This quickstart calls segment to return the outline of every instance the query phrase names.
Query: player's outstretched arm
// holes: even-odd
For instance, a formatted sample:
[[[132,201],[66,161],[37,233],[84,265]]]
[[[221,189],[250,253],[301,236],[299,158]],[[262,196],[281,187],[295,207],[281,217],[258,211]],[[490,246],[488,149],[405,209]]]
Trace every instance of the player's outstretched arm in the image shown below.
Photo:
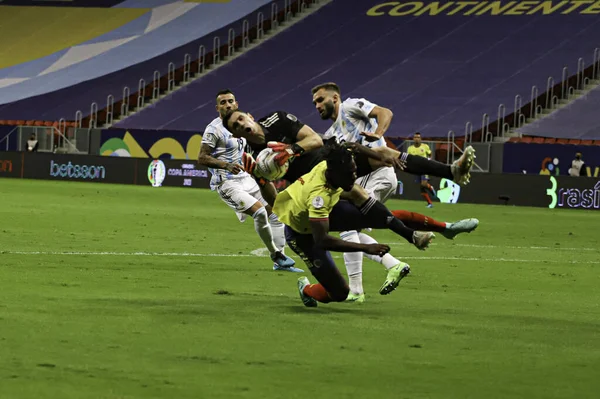
[[[308,152],[323,147],[323,142],[320,136],[311,128],[307,125],[304,125],[298,132],[297,136],[297,140],[296,144],[302,148],[304,152]]]
[[[328,234],[329,230],[329,219],[310,219],[310,223],[315,244],[317,246],[324,250],[339,252],[364,252],[368,254],[382,256],[390,251],[390,246],[383,244],[365,244],[348,242]]]
[[[323,146],[323,142],[320,136],[305,124],[298,132],[296,136],[297,142],[292,145],[278,142],[268,142],[268,147],[279,153],[274,159],[281,166],[291,158],[296,156],[300,156],[306,152],[310,152]]]
[[[204,143],[201,146],[200,152],[198,158],[198,164],[208,167],[216,169],[225,169],[235,174],[237,174],[244,170],[243,166],[222,161],[215,158],[211,156],[212,148],[208,144]]]
[[[364,132],[360,134],[365,137],[367,141],[376,141],[383,137],[390,125],[393,117],[393,114],[391,110],[387,108],[379,106],[375,106],[371,111],[368,116],[377,120],[378,126],[375,132],[372,133]]]
[[[403,170],[405,166],[399,157],[400,152],[390,149],[388,152],[388,147],[379,147],[376,149],[372,149],[363,145],[353,142],[347,142],[343,144],[350,148],[353,152],[363,154],[369,158],[369,163],[374,170],[380,167],[391,166]]]

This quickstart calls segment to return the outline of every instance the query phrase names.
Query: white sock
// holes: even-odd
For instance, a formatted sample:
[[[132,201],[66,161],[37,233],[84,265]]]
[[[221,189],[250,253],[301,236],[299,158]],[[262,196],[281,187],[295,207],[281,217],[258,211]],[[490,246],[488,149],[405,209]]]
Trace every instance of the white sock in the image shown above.
[[[276,214],[270,214],[269,217],[269,223],[271,227],[274,242],[276,247],[283,253],[286,242],[285,235],[285,230],[284,223],[280,222]]]
[[[359,252],[351,252],[349,253],[344,253],[343,256],[349,280],[350,292],[356,294],[363,294],[362,275],[362,259],[363,253]],[[359,237],[357,231],[347,231],[340,234],[341,239],[348,242],[360,243]]]
[[[401,263],[400,261],[388,253],[382,257],[375,255],[370,255],[365,253],[364,255],[369,259],[381,264],[388,270],[397,265]],[[375,239],[361,232],[362,233],[358,233],[359,239],[361,244],[373,244],[378,242]]]
[[[256,231],[263,242],[271,254],[278,250],[273,241],[273,235],[271,227],[269,223],[266,209],[264,207],[260,207],[252,216],[254,220],[254,226]]]

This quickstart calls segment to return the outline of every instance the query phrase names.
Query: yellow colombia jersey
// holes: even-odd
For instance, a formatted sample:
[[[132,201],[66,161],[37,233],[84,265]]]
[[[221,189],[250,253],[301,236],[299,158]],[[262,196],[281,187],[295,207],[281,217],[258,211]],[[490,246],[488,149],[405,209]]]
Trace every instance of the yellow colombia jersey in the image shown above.
[[[413,155],[424,157],[428,157],[431,156],[431,151],[428,145],[422,143],[419,147],[415,147],[414,145],[409,146],[408,149],[408,154]]]
[[[278,194],[274,204],[273,211],[278,217],[280,221],[291,228],[298,233],[307,234],[311,233],[309,219],[328,219],[330,212],[334,205],[338,202],[343,189],[340,188],[336,189],[328,188],[325,176],[327,165],[326,161],[322,161],[308,173],[304,175],[286,189]]]

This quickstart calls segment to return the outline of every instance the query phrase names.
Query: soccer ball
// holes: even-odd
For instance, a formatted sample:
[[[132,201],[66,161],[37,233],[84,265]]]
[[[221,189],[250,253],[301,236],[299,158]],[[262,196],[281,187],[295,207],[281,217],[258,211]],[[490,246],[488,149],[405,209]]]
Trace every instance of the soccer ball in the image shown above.
[[[276,163],[274,159],[278,152],[274,152],[271,148],[266,148],[258,154],[256,161],[256,169],[257,175],[266,179],[267,180],[272,181],[280,179],[286,174],[289,168],[289,160],[281,166]]]

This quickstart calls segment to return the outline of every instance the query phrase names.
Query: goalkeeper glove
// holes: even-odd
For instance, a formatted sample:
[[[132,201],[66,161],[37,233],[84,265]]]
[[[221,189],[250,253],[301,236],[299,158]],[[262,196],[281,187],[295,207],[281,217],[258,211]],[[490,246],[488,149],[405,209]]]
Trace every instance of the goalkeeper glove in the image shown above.
[[[267,144],[273,151],[278,153],[274,159],[276,163],[280,166],[284,164],[293,157],[298,156],[303,154],[305,150],[300,146],[296,143],[291,145],[283,143],[277,142],[272,141]]]

